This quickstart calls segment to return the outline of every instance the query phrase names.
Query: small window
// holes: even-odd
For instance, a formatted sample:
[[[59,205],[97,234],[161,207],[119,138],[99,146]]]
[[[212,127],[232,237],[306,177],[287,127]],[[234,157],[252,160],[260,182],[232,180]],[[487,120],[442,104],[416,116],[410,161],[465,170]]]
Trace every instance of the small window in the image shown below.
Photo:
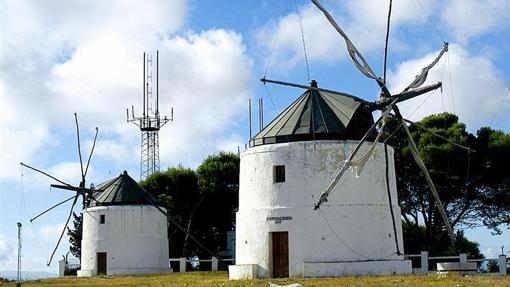
[[[105,215],[100,215],[100,224],[105,224]]]
[[[281,182],[285,182],[285,165],[276,165],[274,166],[273,167],[273,182],[276,183]]]

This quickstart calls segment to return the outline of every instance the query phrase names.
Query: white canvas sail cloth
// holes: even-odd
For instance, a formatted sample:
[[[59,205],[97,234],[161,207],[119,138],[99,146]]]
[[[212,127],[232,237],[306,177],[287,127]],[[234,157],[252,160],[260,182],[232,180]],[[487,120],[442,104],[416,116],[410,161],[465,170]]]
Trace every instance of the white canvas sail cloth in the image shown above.
[[[315,4],[317,8],[323,12],[325,16],[331,24],[336,30],[344,39],[347,46],[348,52],[353,62],[358,69],[366,76],[373,79],[378,80],[378,78],[373,71],[361,54],[352,42],[345,33],[339,26],[327,10],[316,0],[310,0]]]
[[[433,61],[433,62],[426,67],[423,68],[420,74],[421,75],[416,76],[415,80],[407,87],[406,87],[404,91],[406,91],[420,87],[426,81],[428,74],[429,70],[435,65],[436,65],[444,53],[448,51],[448,44],[449,43],[445,42],[442,49],[439,54]]]
[[[383,133],[378,133],[377,137],[376,138],[372,143],[367,151],[359,158],[355,160],[347,161],[346,164],[352,168],[354,173],[355,173],[356,177],[359,177],[364,167],[368,161],[369,160],[374,156],[375,150],[376,147],[379,141],[382,134]]]

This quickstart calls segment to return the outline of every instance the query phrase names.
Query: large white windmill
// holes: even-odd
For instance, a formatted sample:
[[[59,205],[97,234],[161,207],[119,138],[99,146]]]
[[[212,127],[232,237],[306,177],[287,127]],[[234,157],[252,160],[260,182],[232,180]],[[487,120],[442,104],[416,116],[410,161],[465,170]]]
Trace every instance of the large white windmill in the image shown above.
[[[429,71],[448,49],[447,43],[433,62],[423,70],[405,90],[393,96],[385,86],[385,80],[377,77],[355,46],[322,5],[316,0],[312,0],[313,4],[324,13],[327,19],[344,39],[351,59],[361,73],[376,81],[381,90],[381,96],[378,101],[370,102],[352,95],[320,88],[314,80],[309,86],[262,78],[263,83],[274,83],[306,89],[304,93],[263,129],[250,140],[250,147],[241,154],[240,173],[239,208],[236,217],[236,265],[228,267],[230,279],[261,277],[277,277],[300,276],[311,277],[350,274],[402,274],[411,272],[411,262],[404,259],[404,251],[400,213],[397,196],[393,149],[379,141],[382,133],[377,133],[376,127],[380,124],[383,130],[386,119],[392,111],[405,129],[413,156],[426,178],[452,240],[454,235],[434,185],[411,137],[408,128],[397,107],[398,103],[441,87],[441,83],[422,87]],[[380,109],[381,115],[375,122],[371,113]],[[354,169],[354,173],[345,173],[350,168]]]

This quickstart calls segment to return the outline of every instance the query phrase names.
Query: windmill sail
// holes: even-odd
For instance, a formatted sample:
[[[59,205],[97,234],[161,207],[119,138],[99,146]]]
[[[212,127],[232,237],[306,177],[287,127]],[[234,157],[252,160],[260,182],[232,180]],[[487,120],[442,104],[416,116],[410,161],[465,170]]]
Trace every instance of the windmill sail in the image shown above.
[[[448,51],[448,43],[445,42],[442,49],[439,54],[433,61],[433,62],[426,67],[422,69],[420,75],[416,76],[415,80],[407,87],[406,87],[404,91],[406,91],[420,87],[426,80],[428,75],[429,70],[438,62],[444,53]]]
[[[401,121],[405,131],[408,137],[409,146],[413,157],[418,166],[423,172],[428,185],[431,192],[437,204],[437,207],[444,223],[447,228],[448,233],[453,242],[455,235],[453,229],[449,221],[445,210],[439,197],[437,190],[423,161],[419,153],[418,149],[410,132],[405,121],[400,114],[400,113],[397,107],[395,110]]]
[[[25,164],[21,162],[20,165],[42,174],[54,180],[62,185],[51,184],[52,187],[76,192],[74,196],[54,205],[42,212],[30,220],[31,222],[53,209],[73,199],[74,199],[65,224],[58,240],[47,263],[48,267],[51,264],[53,257],[57,250],[65,232],[73,211],[73,209],[77,202],[79,196],[82,196],[82,206],[84,210],[87,207],[91,200],[95,200],[93,196],[92,197],[93,188],[85,188],[85,179],[93,153],[97,138],[98,133],[98,129],[96,126],[96,130],[92,148],[89,154],[85,170],[84,171],[81,153],[80,140],[80,134],[77,116],[74,112],[77,137],[78,155],[79,155],[81,174],[81,181],[79,186],[74,186],[63,181],[43,171]]]
[[[455,237],[454,233],[434,184],[418,152],[417,148],[397,107],[396,103],[427,92],[431,88],[437,88],[442,85],[438,84],[420,89],[420,91],[412,90],[420,87],[426,80],[429,70],[438,62],[441,57],[448,49],[448,43],[444,43],[443,49],[433,62],[422,70],[421,74],[417,76],[413,82],[400,94],[393,96],[386,87],[382,79],[378,78],[360,53],[345,33],[339,26],[327,10],[320,4],[318,0],[311,0],[316,7],[323,12],[326,18],[337,31],[344,39],[346,43],[348,52],[354,64],[358,70],[366,76],[375,80],[381,88],[382,96],[380,108],[385,111],[374,124],[384,120],[393,108],[397,117],[404,125],[408,139],[409,145],[412,151],[415,160],[417,164],[424,173],[430,190],[436,200],[436,205],[447,228],[449,235],[453,243]],[[361,147],[367,136],[364,136],[349,157],[332,181],[321,195],[314,208],[318,209],[327,199],[349,166],[353,165],[354,157]],[[367,133],[367,135],[376,127],[372,126]],[[411,95],[409,92],[416,92]]]
[[[311,0],[316,7],[323,12],[327,19],[339,34],[344,38],[347,48],[349,54],[353,62],[360,72],[366,76],[373,79],[378,80],[378,78],[373,71],[369,65],[355,46],[343,30],[339,26],[334,19],[326,9],[320,4],[318,0]]]

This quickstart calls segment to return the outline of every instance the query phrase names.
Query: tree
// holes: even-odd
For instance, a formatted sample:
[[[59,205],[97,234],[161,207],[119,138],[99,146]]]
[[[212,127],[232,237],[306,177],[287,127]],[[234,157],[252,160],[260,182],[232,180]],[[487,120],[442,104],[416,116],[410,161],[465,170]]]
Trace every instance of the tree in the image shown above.
[[[81,260],[81,252],[82,230],[82,216],[80,216],[73,212],[73,227],[72,229],[68,227],[67,228],[67,234],[69,237],[70,247],[69,247],[71,254]]]
[[[165,172],[156,172],[140,183],[143,188],[156,197],[158,204],[166,208],[168,216],[170,217],[188,232],[192,232],[192,224],[197,207],[200,203],[201,195],[198,185],[198,179],[196,173],[190,169],[180,166],[168,168]],[[170,223],[168,227],[169,248],[170,256],[175,257],[187,256],[191,253],[187,251],[187,242],[189,238],[184,232],[174,225]]]
[[[466,125],[458,121],[458,117],[449,113],[442,113],[424,118],[416,125],[409,126],[413,137],[435,184],[452,226],[457,229],[470,228],[481,224],[491,229],[496,233],[501,233],[500,226],[510,226],[510,199],[508,195],[510,181],[504,167],[510,158],[510,135],[487,128],[480,129],[475,136],[466,131]],[[387,123],[385,131],[387,138],[393,131],[398,130],[387,142],[395,148],[395,159],[398,193],[405,226],[415,226],[411,230],[416,231],[418,225],[423,224],[424,228],[421,239],[429,245],[428,250],[434,254],[447,252],[442,243],[445,228],[437,209],[435,201],[422,174],[413,159],[402,129],[397,130],[399,123],[394,118]],[[456,146],[452,142],[471,147],[474,151],[470,152]],[[435,135],[439,135],[449,140],[441,139]]]
[[[197,169],[199,188],[201,190],[203,202],[197,215],[197,223],[202,231],[202,236],[207,239],[207,245],[209,249],[215,252],[225,249],[227,231],[232,231],[235,227],[235,213],[238,207],[239,173],[240,160],[237,154],[220,152],[221,153],[207,157]]]
[[[223,249],[226,242],[226,232],[234,229],[235,219],[235,214],[238,204],[239,166],[239,157],[231,153],[220,153],[206,158],[196,171],[179,166],[170,168],[163,172],[155,173],[140,184],[157,198],[159,204],[167,208],[169,216],[185,229],[186,233],[171,224],[169,225],[170,257],[191,257],[195,256],[206,257],[212,255],[190,240],[190,234],[197,239],[209,250],[214,253]]]
[[[458,231],[455,240],[455,244],[451,245],[448,233],[444,231],[437,236],[439,239],[436,244],[435,250],[442,255],[457,255],[461,253],[466,253],[468,258],[484,258],[484,255],[480,251],[478,243],[468,240],[465,236],[463,231]],[[405,222],[403,222],[404,245],[406,254],[417,254],[425,250],[430,250],[430,242],[426,241],[426,229],[424,225],[409,224]]]

